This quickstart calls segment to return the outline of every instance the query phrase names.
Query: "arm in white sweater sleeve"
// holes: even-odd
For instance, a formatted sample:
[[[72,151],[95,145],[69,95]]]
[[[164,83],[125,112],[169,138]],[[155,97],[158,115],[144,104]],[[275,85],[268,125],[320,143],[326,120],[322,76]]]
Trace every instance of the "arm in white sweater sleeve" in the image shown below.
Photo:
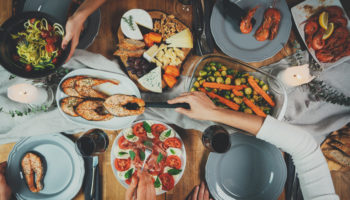
[[[279,121],[269,116],[265,120],[263,125],[257,134],[257,138],[264,140],[275,145],[291,155],[296,169],[304,199],[307,200],[311,199],[316,200],[326,200],[330,199],[335,200],[339,199],[335,192],[333,184],[327,163],[318,145],[312,136],[307,132],[302,129]]]

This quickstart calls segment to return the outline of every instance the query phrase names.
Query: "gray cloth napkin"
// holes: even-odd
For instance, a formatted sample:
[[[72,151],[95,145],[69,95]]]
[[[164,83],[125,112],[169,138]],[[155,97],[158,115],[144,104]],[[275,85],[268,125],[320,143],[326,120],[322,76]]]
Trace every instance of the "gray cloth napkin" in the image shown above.
[[[313,101],[309,96],[308,90],[300,86],[294,89],[288,96],[288,108],[285,117],[286,121],[301,127],[309,131],[320,143],[325,135],[340,128],[350,121],[350,107],[334,105],[329,103]],[[65,119],[56,108],[48,112],[35,113],[25,117],[17,117],[13,118],[6,114],[0,112],[0,144],[16,141],[22,137],[60,132],[73,133],[86,130],[92,127],[76,124]],[[144,119],[157,120],[176,125],[185,129],[194,129],[203,131],[214,122],[194,120],[175,112],[173,109],[155,108],[148,108],[144,114],[139,116],[137,120]],[[116,61],[111,61],[104,57],[98,54],[94,54],[83,50],[76,50],[75,54],[71,61],[63,66],[67,68],[76,69],[86,67],[107,71],[124,74],[119,65]],[[344,63],[329,70],[322,75],[321,79],[336,87],[341,89],[345,94],[350,95],[350,82],[346,76],[350,74],[349,63]],[[182,76],[180,82],[176,87],[161,94],[147,93],[142,93],[142,98],[146,101],[165,101],[173,98],[186,91],[188,86],[186,84],[189,78]],[[25,80],[18,78],[9,81],[10,74],[2,68],[0,70],[0,105],[4,105],[6,109],[19,107],[24,105],[15,103],[7,99],[6,91],[8,86]],[[264,69],[268,70],[277,65],[282,66],[287,66],[289,62],[284,59],[278,63]],[[235,129],[229,129],[230,133]]]

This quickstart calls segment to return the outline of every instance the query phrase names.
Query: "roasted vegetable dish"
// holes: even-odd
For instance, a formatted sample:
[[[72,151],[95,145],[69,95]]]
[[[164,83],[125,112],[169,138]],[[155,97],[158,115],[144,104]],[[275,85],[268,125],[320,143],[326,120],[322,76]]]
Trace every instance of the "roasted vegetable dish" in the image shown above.
[[[220,63],[214,62],[209,62],[199,72],[198,76],[192,86],[191,91],[201,91],[206,93],[213,101],[217,106],[253,114],[264,117],[272,112],[273,107],[275,106],[274,97],[269,92],[269,86],[263,81],[253,76],[248,73],[242,72],[228,68]]]
[[[64,34],[64,30],[61,25],[56,23],[51,26],[46,19],[34,19],[28,19],[24,24],[24,30],[15,34],[11,34],[12,38],[16,40],[16,44],[17,53],[13,55],[14,60],[18,61],[24,64],[23,66],[24,70],[28,71],[37,70],[44,70],[48,68],[55,68],[55,63],[57,62],[57,58],[61,53],[60,42]]]

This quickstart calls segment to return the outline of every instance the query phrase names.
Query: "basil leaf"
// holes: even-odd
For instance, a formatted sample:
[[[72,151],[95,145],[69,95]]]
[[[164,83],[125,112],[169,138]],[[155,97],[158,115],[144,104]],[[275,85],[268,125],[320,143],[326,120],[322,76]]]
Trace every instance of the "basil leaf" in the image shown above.
[[[157,158],[157,163],[161,162],[163,158],[163,156],[160,152]]]
[[[118,154],[121,156],[127,154],[127,152],[119,152]]]
[[[143,126],[146,131],[146,132],[151,133],[151,127],[145,120],[143,123]]]
[[[144,141],[144,145],[148,147],[152,147],[153,146],[151,141],[146,141],[148,140]]]
[[[165,133],[165,137],[169,137],[171,133],[171,130],[169,130]]]
[[[133,168],[129,170],[125,173],[124,177],[127,179],[131,178],[133,172]]]
[[[136,136],[132,134],[133,135],[127,135],[127,138],[130,139],[134,138]]]
[[[177,153],[172,149],[170,149],[170,152],[175,155]]]
[[[159,179],[157,175],[157,178],[155,182],[154,183],[154,187],[157,188],[161,186],[160,180]]]
[[[169,174],[173,175],[177,175],[183,170],[179,169],[169,169],[168,172]]]
[[[145,159],[145,152],[141,150],[140,151],[139,153],[141,161],[144,161]]]
[[[134,151],[129,151],[130,156],[131,160],[134,160],[135,156],[136,156]]]

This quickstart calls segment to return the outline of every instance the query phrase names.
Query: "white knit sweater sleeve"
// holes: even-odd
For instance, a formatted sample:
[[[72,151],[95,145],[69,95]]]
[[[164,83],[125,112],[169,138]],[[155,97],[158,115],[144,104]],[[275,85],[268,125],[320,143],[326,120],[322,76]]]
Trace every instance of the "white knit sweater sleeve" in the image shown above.
[[[316,200],[338,200],[339,198],[335,193],[334,187],[327,163],[321,151],[319,146],[311,135],[303,129],[279,121],[269,116],[265,120],[263,125],[257,134],[257,138],[264,140],[280,148],[291,155],[296,169],[304,199],[307,200],[311,199]]]

